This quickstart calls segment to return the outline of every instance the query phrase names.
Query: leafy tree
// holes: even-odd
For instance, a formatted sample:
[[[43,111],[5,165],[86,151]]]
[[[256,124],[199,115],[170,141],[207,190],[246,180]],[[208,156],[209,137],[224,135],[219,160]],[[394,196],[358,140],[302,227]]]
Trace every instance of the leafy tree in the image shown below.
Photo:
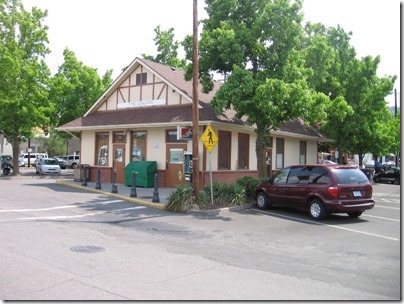
[[[346,89],[346,98],[354,110],[353,114],[348,116],[345,123],[346,137],[346,148],[351,152],[360,156],[360,165],[362,165],[362,158],[366,152],[372,152],[375,156],[386,154],[392,152],[387,150],[390,146],[387,128],[388,122],[391,118],[391,113],[384,98],[392,91],[395,77],[387,77],[379,78],[376,74],[380,58],[378,55],[374,60],[370,55],[360,60],[356,60],[351,72]]]
[[[350,44],[351,33],[346,33],[340,26],[327,28],[321,24],[314,24],[308,23],[305,28],[305,39],[303,45],[307,52],[306,63],[314,72],[308,79],[309,83],[315,90],[329,95],[332,101],[327,120],[323,122],[322,130],[330,137],[334,139],[339,152],[339,163],[343,152],[347,152],[359,155],[360,166],[365,153],[372,151],[380,151],[380,147],[386,147],[386,138],[383,134],[384,124],[388,118],[386,105],[384,98],[391,90],[395,77],[380,78],[376,76],[377,67],[380,61],[379,56],[374,59],[368,56],[360,60],[356,58],[356,51]]]
[[[59,67],[58,71],[52,79],[50,90],[50,98],[55,104],[55,114],[52,118],[52,125],[56,126],[64,124],[77,118],[82,117],[85,113],[107,88],[111,82],[112,70],[108,70],[101,79],[96,69],[84,65],[82,62],[78,61],[73,51],[65,49],[63,53],[64,57],[64,63]]]
[[[310,70],[305,67],[305,52],[298,49],[302,39],[302,1],[276,0],[271,1],[251,0],[240,0],[228,1],[206,0],[209,18],[203,21],[204,26],[200,43],[200,78],[206,92],[212,89],[212,73],[224,74],[228,78],[211,103],[219,111],[232,108],[237,112],[238,119],[246,115],[248,124],[256,126],[257,139],[256,148],[259,176],[264,177],[266,173],[266,166],[264,157],[266,144],[271,130],[276,130],[285,122],[301,116],[309,121],[315,121],[323,115],[329,99],[325,94],[317,93],[310,88],[306,81],[310,74]],[[192,56],[189,35],[184,41],[184,46],[188,60]],[[187,79],[191,78],[191,65],[188,65],[186,73]]]
[[[393,118],[388,121],[387,126],[387,133],[389,137],[388,141],[389,145],[389,147],[388,152],[395,153],[393,154],[398,155],[400,150],[401,150],[401,119],[400,110],[398,110],[396,114]]]
[[[0,0],[0,104],[1,108],[0,115],[0,130],[4,130],[5,135],[13,147],[13,158],[14,176],[19,174],[18,160],[19,148],[19,140],[22,135],[29,138],[34,127],[40,127],[46,131],[49,126],[53,106],[48,97],[48,85],[50,72],[44,60],[45,55],[49,53],[47,31],[47,27],[42,22],[47,15],[47,11],[42,11],[34,7],[30,12],[25,10],[20,0]]]
[[[167,31],[161,30],[160,24],[154,30],[156,34],[154,40],[157,47],[158,54],[155,57],[150,55],[142,54],[142,57],[149,60],[166,65],[177,68],[184,69],[186,64],[185,59],[178,59],[178,48],[180,44],[178,41],[174,40],[174,28],[169,28]]]

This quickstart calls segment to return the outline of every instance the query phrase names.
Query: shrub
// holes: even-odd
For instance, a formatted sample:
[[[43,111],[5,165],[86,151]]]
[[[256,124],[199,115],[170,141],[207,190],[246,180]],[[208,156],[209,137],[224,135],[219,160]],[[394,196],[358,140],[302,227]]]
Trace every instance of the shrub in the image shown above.
[[[186,212],[190,209],[195,205],[195,201],[194,188],[192,184],[187,184],[182,186],[178,186],[173,192],[171,192],[167,200],[168,201],[165,207],[168,210],[174,212],[182,212],[182,213]],[[199,206],[202,207],[206,206],[210,201],[210,197],[204,191],[200,191],[200,195],[199,200],[200,198]]]
[[[244,189],[246,197],[253,197],[254,191],[255,186],[264,180],[265,179],[259,178],[255,178],[250,176],[246,176],[236,180],[236,184]]]
[[[195,199],[193,187],[191,184],[187,184],[183,186],[179,186],[172,192],[171,192],[167,200],[168,201],[165,207],[168,210],[174,212],[185,212],[195,203]]]
[[[213,192],[213,196],[214,204],[219,205],[241,205],[245,203],[246,195],[245,197],[244,188],[238,185],[234,184],[228,184],[221,182],[214,182],[212,186]],[[209,199],[210,197],[210,185],[208,185],[203,188],[203,193],[204,191]]]

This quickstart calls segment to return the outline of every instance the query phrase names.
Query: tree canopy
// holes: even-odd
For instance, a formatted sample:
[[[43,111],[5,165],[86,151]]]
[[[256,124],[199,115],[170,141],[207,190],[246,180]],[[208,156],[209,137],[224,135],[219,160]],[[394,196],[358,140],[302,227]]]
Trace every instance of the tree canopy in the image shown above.
[[[66,48],[63,53],[64,61],[51,81],[50,92],[50,99],[55,103],[55,113],[52,123],[57,126],[61,125],[80,117],[84,115],[85,113],[107,88],[113,80],[111,78],[112,70],[107,71],[102,78],[98,74],[96,69],[86,66],[78,60],[73,52]]]
[[[142,57],[149,60],[166,65],[177,68],[184,69],[186,64],[186,59],[179,59],[178,54],[178,49],[181,43],[174,39],[174,28],[170,28],[167,30],[161,30],[161,26],[159,24],[154,30],[156,34],[154,40],[157,47],[158,54],[156,56],[148,55],[143,53]]]
[[[19,0],[0,0],[0,104],[1,108],[0,115],[0,130],[4,130],[6,137],[13,147],[14,175],[18,174],[19,139],[23,136],[29,138],[34,127],[40,127],[46,131],[49,127],[51,114],[54,106],[48,97],[48,93],[50,72],[44,60],[46,54],[50,52],[48,48],[47,26],[42,23],[47,15],[47,11],[42,11],[34,7],[30,12],[25,9]]]

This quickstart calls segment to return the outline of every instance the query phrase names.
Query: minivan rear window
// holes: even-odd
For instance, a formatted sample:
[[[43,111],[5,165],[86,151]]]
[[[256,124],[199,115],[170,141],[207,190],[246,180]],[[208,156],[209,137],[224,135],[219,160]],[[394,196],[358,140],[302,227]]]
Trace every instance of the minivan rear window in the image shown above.
[[[334,169],[332,170],[336,176],[337,184],[353,184],[364,183],[368,182],[368,179],[364,173],[358,169],[350,169],[346,168],[344,169],[340,168],[338,169]]]

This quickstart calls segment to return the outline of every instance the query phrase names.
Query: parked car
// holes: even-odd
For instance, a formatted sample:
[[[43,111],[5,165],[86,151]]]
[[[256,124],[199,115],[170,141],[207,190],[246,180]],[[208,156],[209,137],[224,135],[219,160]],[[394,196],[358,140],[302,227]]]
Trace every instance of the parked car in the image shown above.
[[[69,165],[69,163],[67,161],[60,157],[54,157],[54,159],[56,159],[61,169],[66,169]]]
[[[365,164],[365,169],[374,169],[375,167],[375,161],[373,160],[369,160],[371,161],[367,161]]]
[[[20,154],[19,158],[23,159],[24,163],[24,166],[28,166],[28,159],[31,167],[36,165],[35,162],[37,158],[48,158],[48,157],[47,153],[38,153],[32,152],[34,153],[24,153]]]
[[[280,205],[298,208],[308,210],[312,218],[317,220],[324,219],[328,214],[335,213],[346,213],[351,217],[358,217],[366,210],[373,208],[375,203],[372,199],[373,188],[367,177],[362,171],[355,167],[344,165],[297,165],[282,169],[266,181],[259,184],[255,187],[254,194],[258,208],[265,209],[273,205]]]
[[[41,174],[39,175],[46,174],[55,174],[60,175],[61,173],[61,169],[56,159],[52,158],[42,158],[37,162],[36,167],[36,174]]]
[[[18,157],[18,163],[19,167],[21,167],[25,166],[24,159],[20,157]]]
[[[396,184],[400,184],[400,168],[396,167],[391,167],[385,170],[382,170],[382,172],[376,173],[373,177],[373,181],[376,183],[387,182]]]
[[[68,163],[68,167],[71,168],[76,168],[77,166],[80,162],[80,156],[78,155],[67,155],[63,157]]]
[[[328,165],[332,165],[339,164],[330,160],[324,160],[323,164]]]

